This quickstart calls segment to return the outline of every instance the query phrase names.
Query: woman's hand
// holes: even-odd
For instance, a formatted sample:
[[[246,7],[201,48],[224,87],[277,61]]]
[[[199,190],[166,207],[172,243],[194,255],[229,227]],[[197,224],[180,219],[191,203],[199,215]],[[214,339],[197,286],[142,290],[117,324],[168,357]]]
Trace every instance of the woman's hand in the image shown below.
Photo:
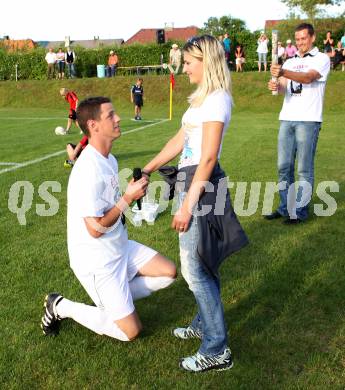
[[[188,231],[192,215],[186,208],[182,206],[177,212],[174,217],[171,226],[174,229],[178,232],[184,232]]]

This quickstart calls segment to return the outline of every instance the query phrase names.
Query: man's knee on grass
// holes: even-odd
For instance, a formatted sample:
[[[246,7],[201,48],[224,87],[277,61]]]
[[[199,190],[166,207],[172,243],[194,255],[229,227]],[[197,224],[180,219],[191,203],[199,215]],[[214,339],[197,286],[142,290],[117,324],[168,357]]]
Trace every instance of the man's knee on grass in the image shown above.
[[[142,324],[136,311],[134,311],[134,312],[127,316],[121,319],[114,321],[115,324],[125,333],[128,338],[128,341],[131,341],[138,337],[138,336],[142,330]]]

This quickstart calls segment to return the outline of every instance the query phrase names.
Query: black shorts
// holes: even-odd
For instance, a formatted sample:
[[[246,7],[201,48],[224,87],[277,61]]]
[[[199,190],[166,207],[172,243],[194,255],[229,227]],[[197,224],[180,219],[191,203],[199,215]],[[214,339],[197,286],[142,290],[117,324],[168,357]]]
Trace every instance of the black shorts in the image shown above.
[[[143,100],[141,96],[136,96],[138,97],[134,97],[134,102],[135,106],[142,107],[143,105]]]
[[[66,144],[69,145],[74,149],[76,148],[76,145],[71,143]],[[77,155],[76,157],[79,157],[83,149],[81,149]]]
[[[69,118],[75,121],[77,119],[76,112],[75,110],[71,109],[69,113],[68,119]]]

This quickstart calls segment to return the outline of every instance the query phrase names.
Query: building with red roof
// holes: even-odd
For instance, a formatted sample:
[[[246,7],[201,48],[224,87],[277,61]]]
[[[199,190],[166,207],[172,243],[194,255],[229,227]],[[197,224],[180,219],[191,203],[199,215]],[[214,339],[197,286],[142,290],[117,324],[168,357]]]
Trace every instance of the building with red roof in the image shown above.
[[[190,27],[178,28],[171,27],[159,29],[155,28],[149,29],[142,29],[140,30],[125,42],[125,44],[141,43],[141,44],[157,42],[157,30],[164,30],[165,34],[165,41],[171,40],[172,41],[186,41],[190,38],[194,36],[198,35],[199,28],[195,26],[188,26]]]

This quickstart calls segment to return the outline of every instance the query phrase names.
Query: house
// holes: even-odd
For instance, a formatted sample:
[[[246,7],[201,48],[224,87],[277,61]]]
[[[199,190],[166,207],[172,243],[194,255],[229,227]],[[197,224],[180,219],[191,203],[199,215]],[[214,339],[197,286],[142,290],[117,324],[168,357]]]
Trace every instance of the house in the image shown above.
[[[37,46],[36,45],[34,41],[30,39],[16,40],[9,39],[8,35],[0,42],[2,42],[4,47],[9,51],[13,51],[29,49],[33,49]]]
[[[285,20],[266,20],[265,23],[265,31],[273,29],[276,25],[284,21]]]
[[[170,28],[160,29],[155,28],[149,29],[142,29],[140,30],[125,42],[125,44],[141,43],[141,44],[157,42],[157,30],[164,30],[165,34],[165,41],[171,40],[172,41],[186,41],[190,38],[194,36],[198,35],[199,28],[195,26],[190,26],[188,27],[180,28],[168,27]]]
[[[57,41],[42,41],[38,42],[39,46],[43,47],[47,49],[51,48],[55,49],[60,47],[64,48],[68,46],[75,47],[79,46],[88,49],[95,49],[105,47],[119,47],[124,43],[124,39],[99,39],[99,37],[95,37],[91,40],[68,40],[67,46],[65,40]]]

